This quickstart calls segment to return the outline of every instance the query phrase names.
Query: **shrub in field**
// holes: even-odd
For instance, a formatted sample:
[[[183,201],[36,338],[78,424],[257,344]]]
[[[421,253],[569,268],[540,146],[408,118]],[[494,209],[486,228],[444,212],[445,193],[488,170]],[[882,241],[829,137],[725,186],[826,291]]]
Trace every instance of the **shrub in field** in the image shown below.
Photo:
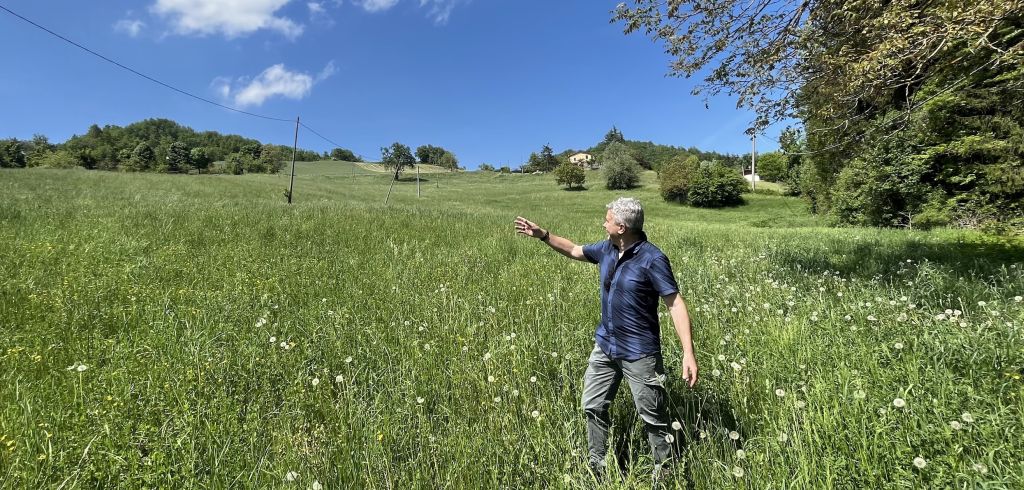
[[[79,165],[79,160],[71,153],[65,150],[57,150],[44,153],[33,161],[34,166],[52,168],[73,168]]]
[[[640,168],[627,147],[621,143],[613,142],[607,145],[601,158],[601,166],[605,175],[607,188],[611,190],[622,189],[630,189],[638,185]]]
[[[190,160],[191,154],[190,150],[186,144],[181,142],[174,142],[168,147],[167,154],[164,163],[156,169],[162,172],[173,172],[186,171],[190,166]]]
[[[242,175],[246,169],[252,166],[251,157],[245,154],[236,152],[229,155],[228,156],[225,162],[224,169],[226,173],[234,175]]]
[[[565,185],[570,189],[576,186],[582,187],[585,181],[585,173],[582,167],[572,163],[564,162],[555,169],[556,183],[559,185]]]
[[[696,157],[691,155],[686,157],[679,156],[674,158],[662,168],[659,177],[660,194],[667,201],[682,203],[686,203],[688,199],[688,195],[691,184],[696,175],[699,170],[699,163]]]
[[[762,180],[773,182],[782,182],[786,180],[787,176],[787,166],[788,160],[787,156],[780,152],[768,152],[757,156],[756,163],[756,171]]]
[[[145,143],[139,143],[132,152],[127,164],[121,166],[126,170],[131,171],[144,171],[153,168],[156,156],[152,147]]]
[[[478,168],[479,171],[485,171],[494,172],[498,170],[495,167],[491,165],[486,163],[482,163]]]
[[[690,204],[696,207],[722,207],[743,204],[742,194],[747,187],[747,183],[735,170],[717,163],[701,164],[690,186],[687,199]]]

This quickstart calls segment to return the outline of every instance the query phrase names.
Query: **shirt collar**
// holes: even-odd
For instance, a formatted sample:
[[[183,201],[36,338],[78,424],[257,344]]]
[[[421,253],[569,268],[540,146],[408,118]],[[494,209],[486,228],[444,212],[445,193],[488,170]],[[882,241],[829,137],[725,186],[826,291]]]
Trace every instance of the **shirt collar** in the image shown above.
[[[632,244],[627,248],[623,254],[623,256],[633,253],[637,251],[638,247],[647,241],[647,236],[644,231],[640,231],[639,236],[637,241]],[[618,251],[618,248],[613,241],[611,246]]]

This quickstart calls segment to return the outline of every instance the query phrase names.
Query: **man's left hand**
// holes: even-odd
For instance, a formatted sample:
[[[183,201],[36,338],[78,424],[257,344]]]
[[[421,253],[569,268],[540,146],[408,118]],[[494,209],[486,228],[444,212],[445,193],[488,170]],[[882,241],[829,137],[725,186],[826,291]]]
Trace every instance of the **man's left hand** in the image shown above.
[[[685,381],[687,381],[689,386],[692,387],[697,383],[698,377],[698,367],[695,359],[693,355],[684,355],[682,362],[682,376]]]

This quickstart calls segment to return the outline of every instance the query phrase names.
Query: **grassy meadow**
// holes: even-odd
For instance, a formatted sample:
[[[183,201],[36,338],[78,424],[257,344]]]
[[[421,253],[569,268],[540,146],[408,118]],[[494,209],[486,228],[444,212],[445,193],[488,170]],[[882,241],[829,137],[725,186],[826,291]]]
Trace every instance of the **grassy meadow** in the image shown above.
[[[592,172],[585,191],[561,191],[549,176],[424,172],[419,199],[413,174],[407,172],[384,207],[390,175],[361,165],[303,162],[295,180],[295,205],[284,204],[288,175],[168,175],[44,169],[0,170],[0,488],[651,488],[649,448],[624,384],[613,408],[619,467],[610,481],[597,485],[586,472],[585,421],[579,405],[582,378],[599,314],[597,267],[561,257],[537,241],[513,235],[512,220],[519,214],[581,244],[601,240],[604,205],[619,195],[637,196],[645,203],[649,238],[669,256],[692,315],[701,381],[692,391],[680,379],[678,342],[664,316],[663,341],[681,465],[667,488],[1024,488],[1024,247],[961,232],[828,228],[795,198],[748,193],[746,207],[703,211],[660,201],[653,173],[632,193],[606,191]]]

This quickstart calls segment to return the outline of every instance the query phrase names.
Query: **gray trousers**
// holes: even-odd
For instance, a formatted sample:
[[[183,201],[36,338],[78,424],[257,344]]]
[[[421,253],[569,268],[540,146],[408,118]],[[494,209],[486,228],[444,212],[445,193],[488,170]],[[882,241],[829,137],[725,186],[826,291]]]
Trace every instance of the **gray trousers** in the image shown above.
[[[609,410],[623,376],[628,381],[638,415],[643,420],[656,465],[663,463],[672,456],[672,444],[668,441],[670,420],[667,405],[667,392],[664,386],[665,376],[662,356],[658,354],[632,361],[610,359],[595,343],[584,378],[582,405],[587,418],[587,434],[591,467],[603,468],[608,445],[608,435],[611,422]]]

